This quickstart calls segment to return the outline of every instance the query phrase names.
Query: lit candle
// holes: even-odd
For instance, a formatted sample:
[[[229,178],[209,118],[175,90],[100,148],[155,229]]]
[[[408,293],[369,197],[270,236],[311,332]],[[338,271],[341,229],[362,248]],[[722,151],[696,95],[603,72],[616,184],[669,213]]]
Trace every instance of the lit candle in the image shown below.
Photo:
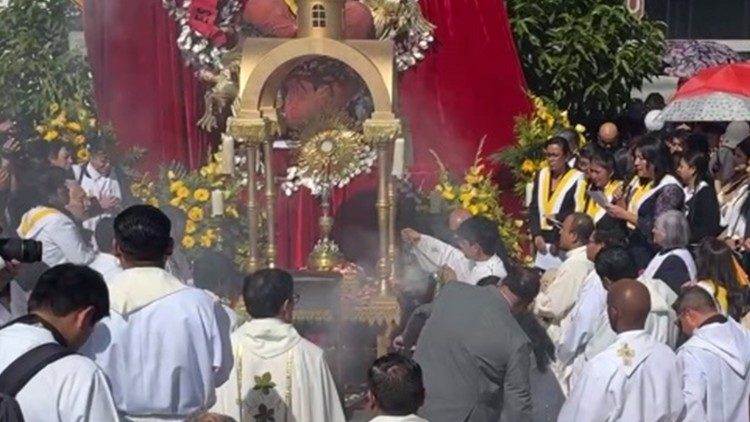
[[[393,164],[392,172],[392,176],[400,179],[403,178],[405,169],[404,163],[405,143],[405,138],[397,138],[394,143]]]
[[[235,155],[234,146],[234,139],[230,136],[226,135],[222,135],[222,158],[221,173],[229,175],[234,176],[235,172],[234,159]]]
[[[214,189],[211,194],[212,215],[213,217],[220,216],[224,216],[224,203],[223,192],[219,189]]]

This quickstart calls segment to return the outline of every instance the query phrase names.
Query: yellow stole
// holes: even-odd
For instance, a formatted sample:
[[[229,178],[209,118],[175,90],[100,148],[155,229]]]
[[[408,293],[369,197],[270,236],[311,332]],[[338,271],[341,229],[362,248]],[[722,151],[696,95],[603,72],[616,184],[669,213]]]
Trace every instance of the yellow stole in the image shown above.
[[[48,207],[38,207],[31,210],[23,217],[18,229],[19,234],[22,238],[26,238],[29,233],[39,221],[48,216],[55,214],[60,213],[60,211],[56,209]]]
[[[561,206],[565,196],[575,182],[578,181],[581,173],[578,170],[571,168],[564,174],[552,192],[550,193],[552,177],[550,169],[546,167],[540,170],[538,183],[539,197],[538,197],[540,217],[540,226],[542,230],[552,230],[553,227],[544,216],[557,213]]]
[[[596,222],[603,217],[603,212],[605,211],[598,203],[587,196],[586,199],[584,212],[587,214]],[[614,196],[615,191],[622,185],[622,181],[612,180],[606,185],[602,191],[606,198],[611,202]]]

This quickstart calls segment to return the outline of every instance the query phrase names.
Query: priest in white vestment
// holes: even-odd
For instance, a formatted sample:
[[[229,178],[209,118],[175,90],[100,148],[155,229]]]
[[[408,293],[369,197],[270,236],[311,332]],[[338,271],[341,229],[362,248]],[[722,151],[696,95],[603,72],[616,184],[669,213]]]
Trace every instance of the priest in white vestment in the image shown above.
[[[101,369],[88,358],[74,353],[86,339],[96,322],[108,313],[107,287],[99,274],[85,267],[64,264],[48,270],[40,276],[35,290],[31,293],[29,314],[16,319],[9,325],[0,330],[0,374],[15,361],[38,347],[54,343],[70,350],[71,354],[58,359],[39,370],[15,396],[26,422],[118,421],[119,417],[106,376]]]
[[[569,314],[577,300],[581,289],[589,274],[594,268],[594,263],[587,258],[586,246],[594,228],[593,220],[586,213],[573,213],[564,220],[560,235],[559,248],[567,253],[565,260],[559,268],[552,282],[543,286],[534,303],[534,313],[548,322],[548,333],[553,342],[557,342],[569,322]]]
[[[419,233],[409,228],[402,230],[402,239],[411,244],[413,252],[416,256],[419,264],[425,271],[436,272],[445,268],[450,272],[454,272],[448,278],[474,285],[484,277],[493,275],[503,279],[507,277],[507,270],[503,261],[497,252],[505,250],[498,233],[497,224],[484,217],[476,216],[463,221],[456,231],[459,249],[430,236]]]
[[[309,421],[344,422],[345,418],[335,384],[326,362],[323,350],[302,337],[291,324],[296,296],[293,291],[293,280],[289,273],[276,269],[267,269],[256,272],[247,278],[244,287],[244,298],[251,320],[239,327],[232,335],[232,345],[236,363],[230,374],[229,381],[217,390],[217,401],[211,412],[228,415],[238,421],[264,420],[259,415],[272,416],[276,422],[296,422]]]
[[[115,252],[126,269],[109,283],[111,315],[97,325],[92,336],[82,352],[93,359],[106,373],[111,384],[116,404],[126,419],[136,421],[183,420],[212,406],[215,402],[215,388],[227,381],[232,365],[228,318],[218,302],[199,289],[186,286],[163,269],[172,245],[169,219],[158,209],[145,205],[129,207],[115,218]]]
[[[609,321],[617,335],[616,342],[589,361],[557,418],[559,422],[582,422],[635,421],[644,422],[679,421],[684,416],[685,408],[682,393],[681,371],[675,354],[669,347],[652,339],[644,329],[650,308],[649,292],[645,285],[634,280],[621,280],[610,287],[607,300]]]
[[[692,337],[679,348],[678,357],[683,371],[684,395],[687,408],[686,422],[724,422],[749,420],[750,414],[749,402],[750,396],[750,332],[732,319],[721,315],[712,297],[700,287],[690,287],[681,294],[680,299],[675,306],[680,316],[680,324],[684,333]]]

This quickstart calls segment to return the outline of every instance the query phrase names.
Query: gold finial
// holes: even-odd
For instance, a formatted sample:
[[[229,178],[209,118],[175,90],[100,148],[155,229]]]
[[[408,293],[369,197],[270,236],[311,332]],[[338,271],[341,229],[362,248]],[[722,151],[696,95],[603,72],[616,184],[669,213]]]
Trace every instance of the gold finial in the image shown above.
[[[298,20],[298,37],[316,37],[338,39],[343,38],[343,16],[344,0],[299,0],[297,16]]]

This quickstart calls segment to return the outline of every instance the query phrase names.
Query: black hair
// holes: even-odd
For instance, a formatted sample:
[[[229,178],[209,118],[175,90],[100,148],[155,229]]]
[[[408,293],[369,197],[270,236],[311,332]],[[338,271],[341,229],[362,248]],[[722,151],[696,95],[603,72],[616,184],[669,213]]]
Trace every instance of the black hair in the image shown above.
[[[684,132],[684,140],[685,146],[688,151],[695,151],[700,152],[707,155],[710,155],[710,150],[709,139],[705,134],[701,133],[691,133],[683,129],[680,129],[675,132],[672,137],[675,137],[683,139],[680,135]]]
[[[424,402],[425,394],[421,367],[416,361],[401,355],[391,353],[377,358],[368,371],[368,387],[375,400],[380,411],[387,416],[405,416],[416,413]]]
[[[256,318],[272,318],[278,316],[284,303],[293,298],[294,290],[294,286],[293,279],[290,273],[279,269],[262,269],[246,277],[244,282],[243,293],[246,308],[251,317]]]
[[[34,205],[48,206],[63,211],[69,200],[69,189],[67,185],[69,178],[69,173],[63,169],[55,167],[49,167],[36,176],[36,180],[33,187]]]
[[[619,148],[612,153],[612,157],[614,162],[614,178],[618,180],[628,181],[632,177],[634,169],[633,157],[629,150],[625,148]]]
[[[556,134],[556,136],[565,139],[568,143],[570,150],[577,149],[580,137],[578,132],[573,129],[569,128],[565,128]]]
[[[645,111],[648,112],[654,110],[662,110],[666,105],[664,97],[660,93],[652,92],[646,98],[644,102]]]
[[[239,283],[241,277],[235,269],[234,264],[231,258],[224,254],[213,250],[208,250],[204,252],[195,260],[193,268],[193,277],[194,285],[199,288],[211,291],[220,296],[225,296],[231,293],[232,286]]]
[[[517,266],[509,270],[509,275],[503,282],[504,285],[524,303],[531,303],[536,297],[540,290],[540,277],[538,272],[528,268]]]
[[[549,336],[546,330],[531,312],[525,312],[514,316],[519,325],[530,340],[536,362],[537,370],[543,373],[548,369],[550,363],[556,359],[556,348],[554,343]]]
[[[46,143],[46,158],[54,159],[58,157],[60,151],[64,148],[70,149],[69,145],[62,141],[58,140],[54,140]]]
[[[626,248],[628,243],[627,238],[627,234],[623,228],[611,225],[605,221],[604,224],[597,224],[594,231],[591,236],[594,242],[599,244],[603,244],[605,249],[615,247],[622,248]]]
[[[690,167],[694,167],[696,170],[696,179],[699,181],[704,181],[710,185],[712,185],[713,181],[709,172],[709,160],[708,156],[701,152],[689,150],[680,155],[680,158],[686,162]]]
[[[721,241],[716,238],[706,238],[699,244],[696,255],[697,280],[702,281],[711,281],[717,285],[726,289],[728,298],[729,305],[728,314],[736,320],[740,320],[743,315],[747,302],[747,289],[740,284],[734,262],[733,252],[726,243]]]
[[[108,153],[110,152],[106,141],[103,136],[97,134],[87,138],[87,147],[90,153],[95,154],[104,153]]]
[[[602,167],[610,172],[615,173],[615,162],[612,154],[604,151],[602,151],[598,148],[594,148],[592,153],[589,158],[591,164],[595,164]]]
[[[168,217],[160,210],[150,205],[134,205],[124,210],[115,218],[114,225],[115,238],[118,246],[128,258],[139,261],[160,261],[164,259],[172,246],[172,240],[170,236],[171,223]]]
[[[575,234],[579,242],[583,244],[587,243],[591,235],[594,230],[594,223],[592,218],[586,213],[577,212],[569,215],[568,218],[572,218],[572,233]]]
[[[595,270],[602,280],[608,279],[609,281],[614,282],[624,279],[636,279],[638,276],[638,271],[634,259],[625,248],[619,247],[606,247],[597,254],[595,261]]]
[[[549,146],[556,145],[562,149],[564,156],[569,156],[572,152],[569,145],[568,140],[560,136],[554,136],[546,141],[544,145],[545,151]]]
[[[114,229],[114,218],[110,217],[104,217],[96,225],[94,236],[99,250],[104,253],[111,253],[115,236]]]
[[[94,310],[93,322],[96,322],[109,315],[109,295],[107,287],[101,274],[85,266],[70,264],[62,264],[46,270],[39,278],[28,300],[28,306],[29,312],[44,310],[61,317],[69,314],[74,311],[84,309],[91,306]]]
[[[463,222],[456,231],[456,235],[460,238],[469,242],[478,244],[485,255],[491,255],[495,253],[498,248],[498,243],[501,242],[499,236],[498,227],[496,223],[485,217],[481,216],[473,216]]]
[[[666,144],[653,134],[649,134],[638,141],[636,145],[636,150],[640,152],[644,159],[654,167],[654,178],[653,182],[656,186],[666,174],[671,173],[673,164],[670,152]]]
[[[501,281],[501,280],[498,276],[490,275],[484,277],[477,282],[476,285],[481,287],[488,286],[497,286]]]

